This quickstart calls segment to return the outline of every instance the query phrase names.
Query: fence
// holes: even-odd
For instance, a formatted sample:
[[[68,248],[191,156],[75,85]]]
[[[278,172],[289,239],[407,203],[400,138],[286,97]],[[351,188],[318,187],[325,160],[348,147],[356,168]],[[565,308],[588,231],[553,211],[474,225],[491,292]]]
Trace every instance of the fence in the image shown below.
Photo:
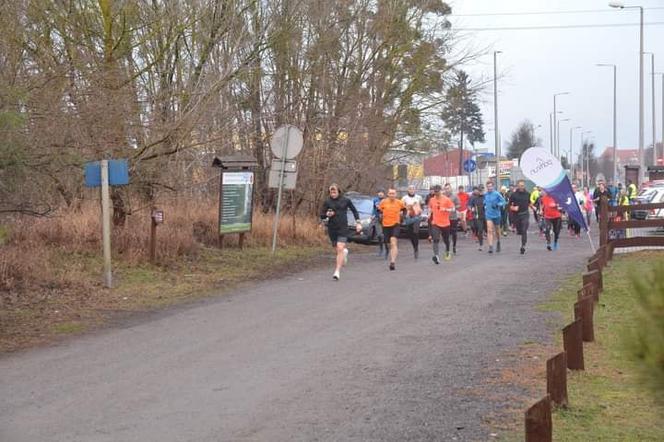
[[[606,246],[609,259],[613,256],[615,249],[653,247],[664,247],[664,237],[662,230],[664,226],[664,218],[647,218],[653,213],[656,217],[660,209],[664,209],[664,203],[642,204],[623,206],[609,206],[606,199],[602,198],[600,205],[600,246]],[[644,219],[638,219],[634,216],[625,216],[629,214],[635,215],[639,213]]]

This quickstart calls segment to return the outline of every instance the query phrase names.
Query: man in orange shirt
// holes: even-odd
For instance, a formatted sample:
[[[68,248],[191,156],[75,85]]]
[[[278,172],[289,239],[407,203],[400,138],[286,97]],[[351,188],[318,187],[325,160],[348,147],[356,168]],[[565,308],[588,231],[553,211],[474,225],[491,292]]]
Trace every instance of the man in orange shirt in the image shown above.
[[[397,194],[396,189],[390,188],[387,193],[387,197],[381,201],[377,208],[382,212],[382,217],[383,232],[385,240],[389,245],[389,253],[390,257],[389,270],[395,270],[395,262],[398,254],[397,245],[402,214],[406,212],[406,207],[402,201],[396,198]]]
[[[439,244],[441,235],[446,248],[445,260],[451,260],[450,247],[450,213],[455,210],[455,205],[449,198],[442,194],[440,185],[435,185],[433,189],[435,193],[429,202],[430,222],[430,235],[429,240],[433,240],[433,261],[436,265],[440,263],[439,254]]]

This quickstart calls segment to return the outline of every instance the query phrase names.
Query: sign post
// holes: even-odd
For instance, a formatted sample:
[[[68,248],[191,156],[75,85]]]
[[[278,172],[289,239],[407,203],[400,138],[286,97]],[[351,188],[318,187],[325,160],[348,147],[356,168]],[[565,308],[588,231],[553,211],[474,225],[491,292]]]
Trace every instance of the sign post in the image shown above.
[[[104,263],[103,272],[104,283],[107,288],[112,288],[111,246],[111,218],[110,197],[109,174],[108,160],[101,160],[101,191],[102,213],[102,228],[103,250],[103,259]]]
[[[279,159],[281,164],[279,168],[278,191],[277,203],[273,231],[272,254],[276,253],[276,248],[281,205],[282,194],[284,186],[284,179],[286,172],[286,166],[287,160],[293,160],[300,152],[303,145],[303,135],[300,129],[291,125],[286,125],[278,128],[273,135],[271,142],[271,149],[275,157]],[[297,173],[295,170],[295,179]]]

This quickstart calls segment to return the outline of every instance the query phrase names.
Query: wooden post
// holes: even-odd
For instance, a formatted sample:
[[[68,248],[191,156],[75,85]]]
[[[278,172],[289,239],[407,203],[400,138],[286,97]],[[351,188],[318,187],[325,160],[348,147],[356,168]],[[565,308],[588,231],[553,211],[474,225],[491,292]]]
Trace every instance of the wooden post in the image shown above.
[[[219,249],[223,249],[224,239],[224,235],[220,234],[218,238],[218,245]]]
[[[582,330],[582,320],[575,320],[575,321],[563,328],[563,340],[564,348],[567,358],[567,367],[572,370],[583,370],[584,366]]]
[[[601,263],[600,258],[595,258],[588,263],[587,266],[588,271],[596,270],[601,271],[602,267]]]
[[[153,216],[151,218],[150,243],[150,262],[154,264],[156,260],[156,239],[157,223]]]
[[[587,296],[592,297],[595,302],[599,302],[599,296],[598,291],[594,283],[590,283],[585,285],[584,285],[582,289],[578,290],[577,295],[577,301],[579,301],[583,298]]]
[[[588,272],[583,273],[582,276],[583,285],[589,284],[591,283],[596,285],[597,289],[601,292],[603,289],[602,273],[597,270],[593,270]]]
[[[245,237],[245,233],[244,232],[239,234],[239,243],[238,241],[239,249],[241,250],[243,249]]]
[[[578,302],[574,304],[575,320],[581,319],[582,323],[582,338],[584,342],[594,342],[593,317],[593,309],[594,299],[589,296],[584,297]]]
[[[606,246],[608,243],[608,228],[609,222],[608,217],[609,215],[607,198],[601,196],[600,201],[600,246]]]
[[[566,377],[567,369],[566,352],[562,352],[546,361],[547,371],[547,393],[554,404],[563,407],[567,407],[568,403],[567,386],[567,381]]]
[[[525,414],[525,438],[526,442],[552,442],[552,428],[551,405],[548,395],[547,396],[530,407]]]

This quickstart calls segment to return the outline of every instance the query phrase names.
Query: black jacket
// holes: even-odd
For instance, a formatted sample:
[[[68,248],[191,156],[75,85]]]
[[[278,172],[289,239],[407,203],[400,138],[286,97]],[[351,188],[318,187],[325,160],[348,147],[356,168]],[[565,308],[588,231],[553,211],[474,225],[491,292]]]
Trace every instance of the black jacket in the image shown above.
[[[347,211],[351,210],[356,221],[359,220],[359,214],[351,200],[343,196],[340,196],[335,199],[328,197],[322,206],[320,213],[320,218],[323,220],[328,219],[328,230],[339,232],[342,232],[348,229],[348,224]],[[334,210],[334,215],[328,218],[327,213],[328,209]]]
[[[512,212],[521,215],[529,215],[530,197],[530,193],[527,191],[522,192],[517,190],[510,195],[509,202],[509,206],[518,206],[518,212]]]

